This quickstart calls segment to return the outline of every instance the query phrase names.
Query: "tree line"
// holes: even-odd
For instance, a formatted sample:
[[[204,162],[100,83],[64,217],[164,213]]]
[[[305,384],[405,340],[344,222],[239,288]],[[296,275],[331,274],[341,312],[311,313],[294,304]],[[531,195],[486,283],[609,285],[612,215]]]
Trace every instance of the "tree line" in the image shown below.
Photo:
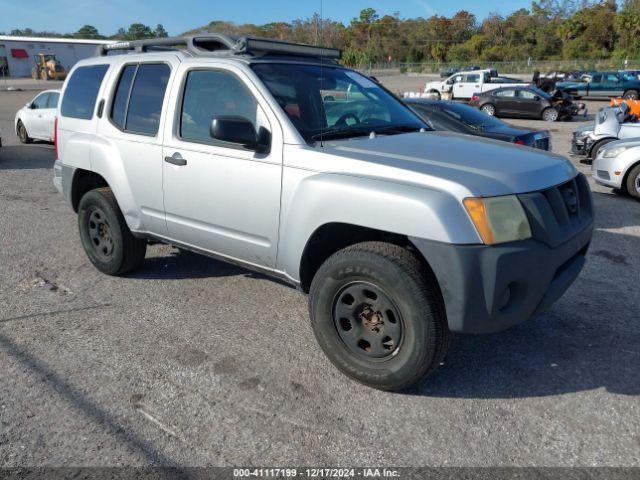
[[[486,62],[536,60],[557,60],[640,59],[640,0],[534,0],[529,9],[519,9],[506,16],[492,14],[481,20],[464,9],[450,17],[435,15],[428,18],[401,18],[398,13],[381,15],[372,8],[365,9],[348,24],[322,18],[317,14],[305,19],[261,25],[216,21],[183,33],[185,35],[212,32],[253,35],[283,40],[341,48],[344,52],[343,62],[351,67],[390,62]],[[29,29],[11,31],[11,35],[53,35],[73,38],[112,39],[141,39],[168,36],[162,24],[154,29],[141,23],[134,23],[127,29],[121,28],[112,36],[102,36],[95,27],[87,25],[74,33],[62,35],[33,31]]]

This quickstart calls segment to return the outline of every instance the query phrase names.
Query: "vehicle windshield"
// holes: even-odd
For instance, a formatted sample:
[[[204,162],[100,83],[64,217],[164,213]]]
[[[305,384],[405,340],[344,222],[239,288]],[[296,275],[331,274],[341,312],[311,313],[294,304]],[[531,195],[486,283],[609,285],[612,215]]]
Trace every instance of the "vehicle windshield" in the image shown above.
[[[327,66],[266,63],[252,65],[252,69],[265,84],[301,135],[307,142],[369,135],[372,131],[378,134],[392,134],[416,131],[422,128],[429,128],[418,116],[396,98],[370,79],[356,72],[339,67]]]
[[[450,103],[451,104],[444,104],[440,106],[441,111],[468,126],[476,129],[493,128],[504,126],[504,124],[501,120],[486,114],[475,108],[466,105]]]

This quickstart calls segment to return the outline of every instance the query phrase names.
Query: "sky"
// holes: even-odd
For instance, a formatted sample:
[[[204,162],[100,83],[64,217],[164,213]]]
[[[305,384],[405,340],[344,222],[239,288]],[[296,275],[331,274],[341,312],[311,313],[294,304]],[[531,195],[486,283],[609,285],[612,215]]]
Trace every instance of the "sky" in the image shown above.
[[[74,32],[87,23],[94,26],[102,33],[108,35],[115,33],[119,27],[127,27],[132,23],[139,22],[152,26],[162,23],[170,35],[176,35],[193,28],[208,24],[211,20],[224,20],[239,23],[251,23],[262,24],[274,21],[289,21],[299,18],[306,18],[320,11],[320,0],[156,0],[152,1],[128,0],[0,0],[0,32],[8,32],[15,28],[31,28],[37,31]],[[464,8],[481,19],[493,12],[505,14],[523,7],[530,8],[530,0],[366,0],[323,0],[323,17],[347,23],[363,9],[371,6],[381,15],[399,12],[402,18],[428,17],[435,14],[449,16]]]

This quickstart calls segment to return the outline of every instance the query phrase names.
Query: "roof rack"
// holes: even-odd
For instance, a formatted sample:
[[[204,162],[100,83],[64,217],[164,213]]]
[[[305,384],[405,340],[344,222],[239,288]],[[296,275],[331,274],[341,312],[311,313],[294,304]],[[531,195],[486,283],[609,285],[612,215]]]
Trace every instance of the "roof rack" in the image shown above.
[[[125,41],[97,46],[96,55],[103,56],[116,51],[129,51],[142,52],[171,50],[177,47],[182,47],[193,55],[244,55],[257,56],[271,54],[324,58],[334,60],[340,59],[342,51],[338,49],[291,43],[276,40],[246,36],[238,36],[218,34],[205,34],[197,36],[149,39],[143,40]]]

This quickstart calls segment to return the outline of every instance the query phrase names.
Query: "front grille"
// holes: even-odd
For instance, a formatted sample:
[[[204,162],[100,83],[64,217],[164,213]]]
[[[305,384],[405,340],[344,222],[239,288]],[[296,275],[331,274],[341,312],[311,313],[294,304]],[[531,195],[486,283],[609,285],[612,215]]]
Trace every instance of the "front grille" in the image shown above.
[[[581,231],[593,221],[593,211],[590,188],[586,177],[580,173],[571,180],[562,184],[539,192],[535,192],[518,195],[527,214],[531,227],[533,237],[553,247],[559,245]]]

